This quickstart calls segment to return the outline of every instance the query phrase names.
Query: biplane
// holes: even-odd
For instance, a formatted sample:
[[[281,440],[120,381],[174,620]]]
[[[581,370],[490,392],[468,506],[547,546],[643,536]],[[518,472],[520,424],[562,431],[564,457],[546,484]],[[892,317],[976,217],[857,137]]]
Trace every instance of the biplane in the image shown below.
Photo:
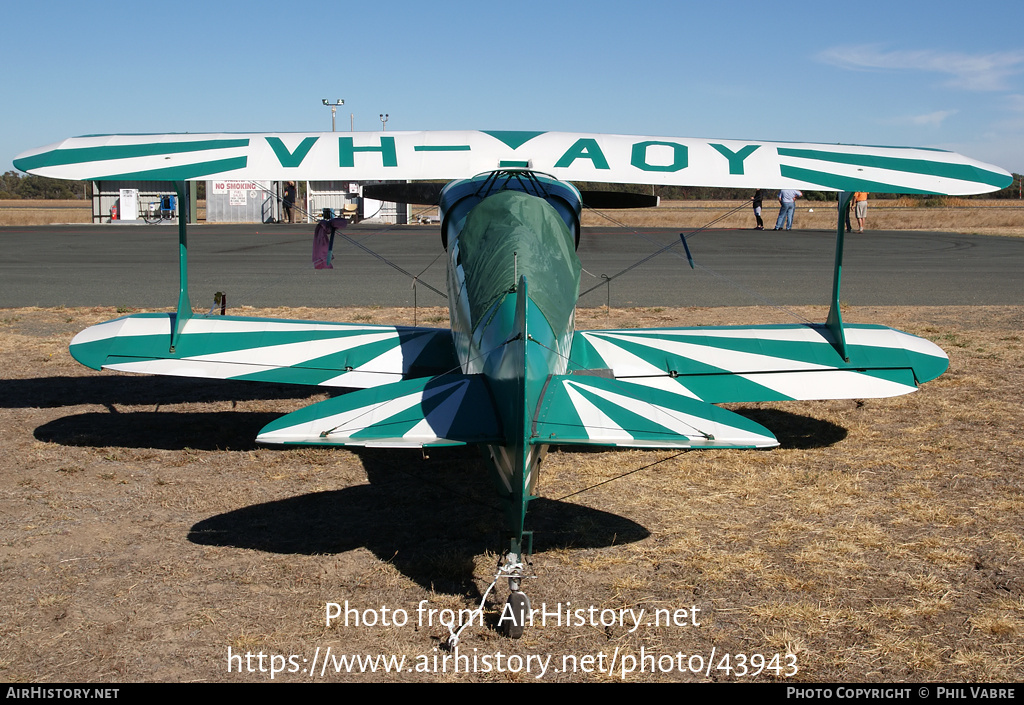
[[[822,324],[576,331],[574,321],[581,267],[577,254],[581,208],[649,205],[650,197],[577,190],[573,182],[829,190],[841,192],[839,214],[854,191],[962,195],[998,190],[1012,182],[1009,172],[953,153],[926,149],[542,132],[441,132],[117,135],[78,137],[21,154],[14,165],[30,173],[72,180],[173,180],[185,209],[193,182],[199,179],[405,181],[379,185],[374,198],[407,203],[437,203],[441,213],[441,240],[446,250],[450,329],[195,315],[188,294],[186,216],[179,219],[180,290],[175,313],[136,313],[90,327],[71,340],[71,354],[87,367],[140,373],[356,388],[277,419],[259,431],[259,443],[394,448],[478,445],[491,468],[504,509],[506,544],[499,574],[508,579],[509,635],[521,635],[529,600],[520,588],[533,540],[525,522],[546,452],[553,444],[643,448],[770,448],[779,443],[768,429],[716,403],[884,397],[906,394],[944,372],[949,361],[939,346],[885,326],[844,324],[839,304],[845,222],[839,217],[830,311]]]

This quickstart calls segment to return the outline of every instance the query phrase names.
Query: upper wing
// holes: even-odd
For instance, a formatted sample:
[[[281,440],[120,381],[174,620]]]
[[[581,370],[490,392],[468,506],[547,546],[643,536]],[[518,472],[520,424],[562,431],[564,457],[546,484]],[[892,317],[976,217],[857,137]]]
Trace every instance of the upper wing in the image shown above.
[[[274,180],[403,180],[460,179],[502,168],[527,168],[570,181],[722,187],[776,188],[963,195],[997,190],[1013,183],[1007,171],[951,152],[929,149],[554,132],[492,131],[422,131],[410,132],[111,135],[72,138],[23,153],[13,161],[18,169],[43,176],[82,180],[188,180],[213,179]]]
[[[75,359],[92,368],[167,375],[219,379],[232,379],[356,388],[372,387],[411,378],[433,376],[459,368],[449,329],[437,329],[218,316],[188,318],[172,351],[170,346],[175,314],[136,314],[99,324],[82,331],[72,341],[70,350]]]
[[[884,326],[844,325],[849,361],[839,356],[826,326],[813,324],[692,328],[577,331],[572,344],[570,370],[607,370],[612,377],[684,395],[710,403],[889,397],[916,391],[917,385],[941,375],[948,366],[948,358],[940,348],[928,341]]]

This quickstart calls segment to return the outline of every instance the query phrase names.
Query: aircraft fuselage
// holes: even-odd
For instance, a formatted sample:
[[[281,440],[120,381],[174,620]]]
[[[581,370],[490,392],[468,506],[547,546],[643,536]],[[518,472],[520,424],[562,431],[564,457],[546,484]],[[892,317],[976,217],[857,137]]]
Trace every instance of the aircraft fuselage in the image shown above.
[[[506,523],[511,532],[512,552],[530,552],[523,542],[526,505],[534,497],[539,468],[548,446],[535,436],[532,420],[549,376],[566,373],[574,330],[575,306],[579,288],[580,262],[574,251],[579,227],[580,196],[573,186],[531,172],[496,172],[449,184],[441,195],[442,227],[448,251],[448,290],[453,338],[463,373],[485,376],[504,428],[505,444],[486,446],[486,455],[497,475],[499,493],[506,501]]]

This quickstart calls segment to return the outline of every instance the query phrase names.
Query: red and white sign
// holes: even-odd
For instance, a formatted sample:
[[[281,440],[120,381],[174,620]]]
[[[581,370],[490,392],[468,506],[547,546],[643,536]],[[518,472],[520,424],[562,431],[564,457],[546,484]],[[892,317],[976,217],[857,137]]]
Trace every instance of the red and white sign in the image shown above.
[[[255,181],[237,181],[215,180],[211,182],[212,188],[212,193],[219,194],[225,194],[234,191],[252,191],[259,190],[260,186]]]

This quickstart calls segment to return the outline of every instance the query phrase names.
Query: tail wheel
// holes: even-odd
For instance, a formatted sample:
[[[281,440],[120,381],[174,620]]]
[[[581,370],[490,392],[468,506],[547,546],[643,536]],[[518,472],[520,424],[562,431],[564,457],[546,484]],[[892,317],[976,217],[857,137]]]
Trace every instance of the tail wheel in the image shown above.
[[[502,615],[502,631],[507,638],[518,639],[522,637],[530,612],[530,601],[526,594],[520,591],[511,592],[507,600]]]

